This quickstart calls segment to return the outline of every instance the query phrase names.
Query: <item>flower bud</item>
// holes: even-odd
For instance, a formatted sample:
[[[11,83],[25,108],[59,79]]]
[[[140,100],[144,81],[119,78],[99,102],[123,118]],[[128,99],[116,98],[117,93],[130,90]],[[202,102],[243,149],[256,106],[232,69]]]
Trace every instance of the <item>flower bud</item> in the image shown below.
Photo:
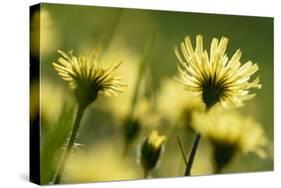
[[[140,161],[141,165],[144,170],[145,176],[146,177],[148,173],[149,172],[154,169],[158,162],[160,157],[160,155],[163,149],[163,144],[166,139],[166,137],[164,136],[160,136],[156,130],[153,130],[150,135],[150,136],[145,139],[141,146],[140,155]]]

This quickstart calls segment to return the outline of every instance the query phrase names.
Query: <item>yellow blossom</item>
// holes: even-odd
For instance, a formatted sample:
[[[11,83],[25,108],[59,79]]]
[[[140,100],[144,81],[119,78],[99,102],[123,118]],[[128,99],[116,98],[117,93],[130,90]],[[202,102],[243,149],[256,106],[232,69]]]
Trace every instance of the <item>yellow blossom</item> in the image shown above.
[[[117,95],[117,93],[122,92],[124,87],[127,86],[122,82],[120,77],[114,75],[114,71],[119,67],[122,62],[117,63],[109,68],[104,68],[97,60],[97,49],[92,53],[90,57],[82,56],[77,57],[73,55],[72,51],[66,53],[59,50],[58,52],[63,56],[59,58],[57,63],[52,63],[55,69],[61,77],[69,83],[69,85],[74,91],[75,96],[79,104],[82,105],[87,106],[96,99],[99,93],[103,94],[107,96]]]
[[[210,50],[210,55],[203,47],[203,37],[199,34],[196,38],[196,45],[195,49],[193,48],[190,37],[188,35],[180,45],[180,47],[175,47],[175,53],[178,59],[179,79],[185,87],[188,90],[202,97],[202,99],[208,109],[214,105],[219,104],[225,107],[235,107],[243,105],[243,101],[253,98],[256,94],[249,94],[249,89],[254,88],[260,89],[262,84],[259,84],[259,77],[257,77],[251,81],[251,76],[259,70],[258,65],[249,61],[242,65],[240,61],[241,55],[242,54],[240,49],[236,50],[233,56],[229,59],[225,53],[227,48],[228,40],[226,37],[222,37],[220,41],[216,38],[212,39]]]

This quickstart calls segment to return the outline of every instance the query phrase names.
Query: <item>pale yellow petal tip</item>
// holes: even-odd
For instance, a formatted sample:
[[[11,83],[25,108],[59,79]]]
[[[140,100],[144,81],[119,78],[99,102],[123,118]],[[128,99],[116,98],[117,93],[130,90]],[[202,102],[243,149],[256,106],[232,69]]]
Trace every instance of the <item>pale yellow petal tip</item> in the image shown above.
[[[187,40],[191,41],[191,39],[189,35],[187,35],[186,37],[185,35],[185,40]]]
[[[125,62],[123,60],[118,62],[117,61],[116,66],[117,68]]]
[[[263,88],[262,87],[262,84],[260,84],[260,80],[259,76],[255,79],[254,83],[256,84],[256,88],[259,89]]]
[[[203,40],[203,35],[199,34],[200,35],[196,35],[196,39],[199,40]]]
[[[260,149],[258,150],[255,151],[255,152],[261,159],[265,159],[268,158],[268,155],[264,150]]]
[[[57,52],[58,53],[62,55],[63,56],[66,54],[68,54],[62,50],[58,49]]]
[[[230,41],[229,40],[228,37],[222,36],[221,40],[222,40],[226,42]]]
[[[165,142],[166,138],[166,136],[162,135],[160,136],[157,130],[153,130],[150,135],[148,139],[149,144],[153,146],[156,150],[157,149],[161,146],[161,144]]]

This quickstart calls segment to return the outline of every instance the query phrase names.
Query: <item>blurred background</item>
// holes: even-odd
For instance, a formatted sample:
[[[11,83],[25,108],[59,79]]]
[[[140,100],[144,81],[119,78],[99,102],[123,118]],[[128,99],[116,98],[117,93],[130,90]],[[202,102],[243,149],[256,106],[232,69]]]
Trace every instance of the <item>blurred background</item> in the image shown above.
[[[67,83],[60,79],[52,66],[52,62],[56,62],[59,56],[57,50],[69,51],[73,50],[76,57],[80,54],[89,55],[95,47],[100,49],[100,62],[108,66],[119,61],[124,61],[119,70],[119,74],[128,85],[127,89],[117,97],[111,98],[100,96],[88,109],[83,119],[74,150],[63,176],[63,182],[82,182],[116,180],[139,179],[143,177],[142,170],[138,163],[138,147],[155,126],[160,132],[168,137],[158,167],[150,174],[154,178],[183,176],[185,167],[175,136],[180,136],[186,154],[191,146],[194,136],[193,132],[182,123],[178,115],[183,108],[179,105],[184,101],[181,97],[180,92],[172,93],[167,92],[167,88],[174,85],[172,79],[177,74],[176,59],[174,48],[189,34],[195,43],[196,34],[202,34],[205,47],[209,52],[212,37],[220,38],[224,36],[229,37],[229,44],[226,52],[230,58],[238,47],[242,50],[241,63],[251,60],[259,65],[258,74],[262,84],[262,89],[258,90],[255,98],[246,102],[246,106],[237,110],[246,115],[253,117],[262,124],[267,136],[271,143],[268,149],[269,155],[268,159],[260,159],[255,154],[239,155],[224,169],[223,173],[249,172],[273,170],[273,18],[207,14],[146,10],[128,9],[50,4],[41,4],[41,11],[32,15],[31,30],[31,35],[40,36],[41,82],[41,169],[42,183],[46,184],[52,181],[53,176],[71,128],[76,108],[75,100]],[[212,149],[207,141],[203,139],[200,145],[192,172],[193,175],[207,175],[213,173],[212,157]],[[136,112],[133,118],[137,128],[132,132],[125,130],[124,125],[131,114],[132,108]],[[31,43],[31,53],[38,54],[39,45]],[[145,69],[140,68],[145,65]]]

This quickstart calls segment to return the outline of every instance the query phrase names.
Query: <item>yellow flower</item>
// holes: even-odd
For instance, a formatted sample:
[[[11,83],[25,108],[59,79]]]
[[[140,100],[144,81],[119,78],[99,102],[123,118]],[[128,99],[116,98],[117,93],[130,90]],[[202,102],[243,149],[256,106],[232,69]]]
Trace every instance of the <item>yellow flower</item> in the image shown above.
[[[173,79],[164,79],[161,83],[161,87],[156,99],[157,111],[162,115],[163,119],[168,120],[171,124],[175,124],[178,125],[180,120],[184,120],[186,122],[183,122],[189,126],[191,122],[191,117],[194,112],[199,111],[203,111],[204,109],[204,104],[201,98],[192,94],[191,92],[184,91],[183,87],[177,82]]]
[[[194,116],[192,125],[194,129],[198,132],[204,137],[208,138],[213,144],[221,146],[230,146],[227,148],[232,148],[236,150],[240,151],[244,153],[252,152],[256,153],[259,157],[264,158],[266,157],[265,147],[268,143],[267,138],[261,124],[256,121],[250,117],[244,117],[236,112],[227,112],[223,113],[218,111],[212,111],[205,113],[195,113]]]
[[[61,34],[59,31],[57,26],[50,12],[46,9],[41,7],[39,11],[38,9],[32,16],[31,21],[31,28],[30,33],[33,39],[39,39],[37,40],[31,40],[30,48],[32,55],[39,55],[44,57],[49,55],[53,53],[60,46],[61,42],[60,38]]]
[[[139,155],[140,163],[144,171],[144,177],[146,178],[149,172],[154,169],[159,161],[160,156],[163,149],[163,144],[166,139],[166,138],[164,135],[160,136],[157,130],[153,130],[149,136],[149,137],[145,139],[141,146]]]
[[[225,53],[228,41],[227,37],[222,37],[220,41],[216,38],[213,38],[210,49],[210,57],[207,51],[203,49],[203,39],[201,35],[196,36],[196,46],[194,50],[189,36],[185,37],[185,41],[180,44],[180,48],[176,47],[175,52],[179,62],[178,66],[179,74],[179,79],[184,85],[186,89],[195,93],[202,97],[203,101],[208,109],[214,105],[219,104],[225,107],[234,107],[243,105],[243,101],[253,98],[256,94],[249,94],[249,88],[261,88],[258,77],[252,81],[250,81],[251,77],[258,69],[258,64],[253,64],[250,60],[241,66],[240,61],[241,53],[239,48],[229,60]]]
[[[121,78],[113,75],[115,70],[119,67],[122,62],[117,63],[109,68],[105,68],[100,65],[97,61],[97,49],[92,53],[90,57],[87,57],[80,55],[79,59],[73,55],[72,51],[68,52],[68,54],[64,52],[59,50],[58,52],[63,56],[59,58],[57,63],[52,63],[55,69],[62,78],[68,82],[70,87],[74,90],[75,96],[79,104],[82,105],[87,106],[97,98],[98,94],[103,94],[107,96],[117,95],[117,93],[122,92],[124,87],[127,87],[123,82],[122,84]]]
[[[60,87],[56,84],[47,79],[45,79],[41,81],[41,91],[40,102],[41,106],[40,108],[41,118],[46,121],[47,121],[49,125],[52,125],[54,121],[55,122],[56,122],[63,108],[64,102],[68,100],[66,96],[64,96],[64,92],[62,87]],[[54,105],[55,103],[56,107],[54,109]]]
[[[123,125],[124,121],[128,118],[128,116],[132,115],[131,119],[132,118],[140,123],[142,127],[154,127],[158,125],[159,118],[159,114],[156,113],[153,109],[153,102],[146,97],[144,95],[147,83],[146,77],[141,81],[141,85],[139,91],[136,104],[132,113],[132,102],[137,80],[138,71],[139,69],[139,65],[136,57],[131,54],[131,56],[126,55],[126,59],[130,58],[130,63],[126,64],[126,66],[120,67],[119,72],[123,75],[123,79],[125,79],[128,84],[128,86],[124,92],[120,94],[118,98],[114,99],[105,100],[101,107],[105,110],[111,112],[117,125]],[[114,58],[109,58],[112,59]]]

